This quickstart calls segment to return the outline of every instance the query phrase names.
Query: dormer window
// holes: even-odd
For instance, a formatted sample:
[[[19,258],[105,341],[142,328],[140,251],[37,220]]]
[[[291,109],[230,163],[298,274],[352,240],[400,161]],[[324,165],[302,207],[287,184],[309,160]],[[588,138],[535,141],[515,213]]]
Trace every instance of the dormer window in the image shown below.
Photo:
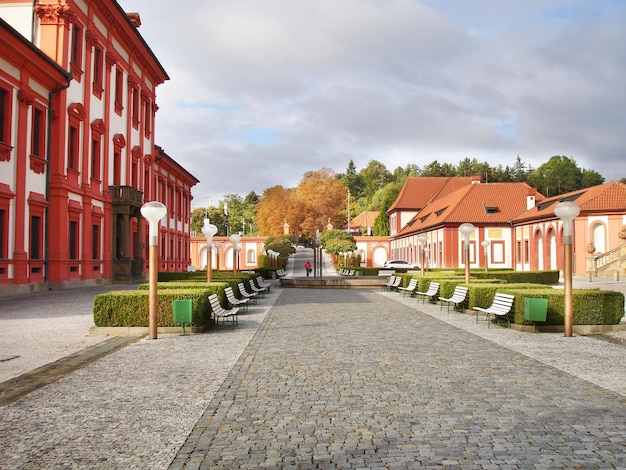
[[[499,212],[499,208],[496,206],[490,206],[483,202],[482,204],[483,208],[485,214],[496,214]]]

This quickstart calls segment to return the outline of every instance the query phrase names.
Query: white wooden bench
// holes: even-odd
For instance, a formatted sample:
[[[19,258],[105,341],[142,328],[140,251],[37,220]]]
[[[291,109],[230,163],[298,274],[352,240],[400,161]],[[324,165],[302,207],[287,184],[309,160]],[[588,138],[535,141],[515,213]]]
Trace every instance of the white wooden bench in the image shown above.
[[[232,287],[226,287],[225,290],[226,298],[231,305],[231,306],[241,308],[247,312],[249,299],[245,298],[240,299],[235,296]]]
[[[515,297],[510,294],[496,293],[493,300],[492,305],[486,308],[478,307],[473,307],[476,312],[476,321],[478,324],[479,318],[479,312],[486,313],[486,319],[489,328],[491,324],[491,315],[493,315],[497,322],[500,318],[504,318],[507,322],[509,328],[511,327],[508,315],[510,313]]]
[[[251,278],[248,282],[249,287],[252,292],[261,297],[264,297],[267,289],[257,286]]]
[[[439,297],[440,305],[440,311],[442,308],[445,301],[447,304],[447,311],[449,312],[450,305],[452,304],[455,309],[460,306],[462,306],[465,301],[467,296],[468,288],[463,286],[456,285],[453,294],[450,298]]]
[[[402,279],[400,276],[395,276],[391,275],[387,283],[383,284],[382,285],[383,290],[390,290],[398,288],[400,286]]]
[[[421,296],[422,300],[424,303],[426,298],[432,299],[437,296],[439,291],[440,285],[440,283],[436,282],[431,282],[426,292],[415,291],[415,295]]]
[[[256,298],[258,294],[255,292],[249,293],[246,289],[243,283],[243,282],[237,284],[240,294],[242,298],[246,298],[255,303],[257,302],[257,298]]]
[[[401,294],[406,295],[413,295],[418,286],[418,280],[413,278],[413,280],[412,278],[407,286],[408,287],[398,287],[398,290]]]
[[[288,274],[287,273],[284,269],[280,268],[275,271],[277,277],[278,275],[279,279],[280,277],[284,277]]]
[[[225,321],[229,321],[233,323],[233,328],[238,322],[238,318],[237,316],[239,308],[238,307],[234,307],[230,309],[225,309],[222,307],[216,294],[211,294],[209,298],[210,303],[213,314],[216,321],[216,325],[219,324],[219,320]]]
[[[257,276],[256,279],[257,285],[262,288],[267,289],[265,290],[269,293],[271,290],[271,283],[267,283],[262,277],[263,276]]]

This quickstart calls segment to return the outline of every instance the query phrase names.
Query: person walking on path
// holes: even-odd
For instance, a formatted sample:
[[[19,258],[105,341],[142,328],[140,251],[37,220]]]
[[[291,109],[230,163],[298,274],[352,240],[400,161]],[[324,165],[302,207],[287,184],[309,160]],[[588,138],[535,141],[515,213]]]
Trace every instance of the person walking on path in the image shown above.
[[[307,260],[305,263],[304,267],[305,267],[307,277],[309,277],[309,276],[312,271],[312,266],[310,262],[310,261]]]

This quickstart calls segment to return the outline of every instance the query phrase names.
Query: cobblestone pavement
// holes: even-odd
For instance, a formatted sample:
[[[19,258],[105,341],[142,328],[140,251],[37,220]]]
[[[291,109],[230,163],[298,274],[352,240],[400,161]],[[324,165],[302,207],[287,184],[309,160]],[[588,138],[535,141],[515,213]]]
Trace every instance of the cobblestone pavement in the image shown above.
[[[470,315],[439,313],[439,307],[417,305],[416,299],[401,299],[397,294],[333,290],[286,290],[192,431],[170,468],[525,468],[626,467],[626,397],[492,341],[500,335],[504,344],[510,335],[526,338],[544,338],[543,344],[556,343],[540,355],[561,356],[553,361],[567,363],[579,356],[597,350],[596,361],[626,364],[626,348],[587,338],[513,332],[503,328],[489,329],[492,339],[486,339],[433,317],[437,315],[476,324]],[[613,369],[610,365],[604,371],[623,383],[626,378],[624,367]],[[428,308],[431,314],[419,313]]]
[[[157,340],[140,340],[0,408],[0,469],[78,468],[135,469],[226,468],[392,468],[626,468],[626,347],[588,337],[563,338],[562,334],[531,334],[477,324],[472,316],[441,311],[439,307],[394,293],[374,291],[275,289],[240,319],[238,328],[223,327],[202,335],[163,335]]]

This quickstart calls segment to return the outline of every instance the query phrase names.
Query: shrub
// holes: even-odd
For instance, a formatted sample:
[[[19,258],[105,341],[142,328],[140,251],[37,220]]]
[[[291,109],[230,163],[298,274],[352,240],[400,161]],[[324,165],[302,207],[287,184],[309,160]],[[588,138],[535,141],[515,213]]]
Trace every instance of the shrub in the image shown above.
[[[114,291],[104,294],[95,295],[94,300],[93,312],[95,327],[149,327],[148,317],[149,311],[149,290],[142,290],[132,291]],[[214,293],[220,293],[223,298],[223,289],[217,286],[208,286],[203,288],[187,289],[167,289],[159,290],[157,296],[157,326],[162,327],[174,326],[172,307],[172,300],[192,299],[192,325],[205,327],[209,324],[211,310],[209,305],[208,296]]]

